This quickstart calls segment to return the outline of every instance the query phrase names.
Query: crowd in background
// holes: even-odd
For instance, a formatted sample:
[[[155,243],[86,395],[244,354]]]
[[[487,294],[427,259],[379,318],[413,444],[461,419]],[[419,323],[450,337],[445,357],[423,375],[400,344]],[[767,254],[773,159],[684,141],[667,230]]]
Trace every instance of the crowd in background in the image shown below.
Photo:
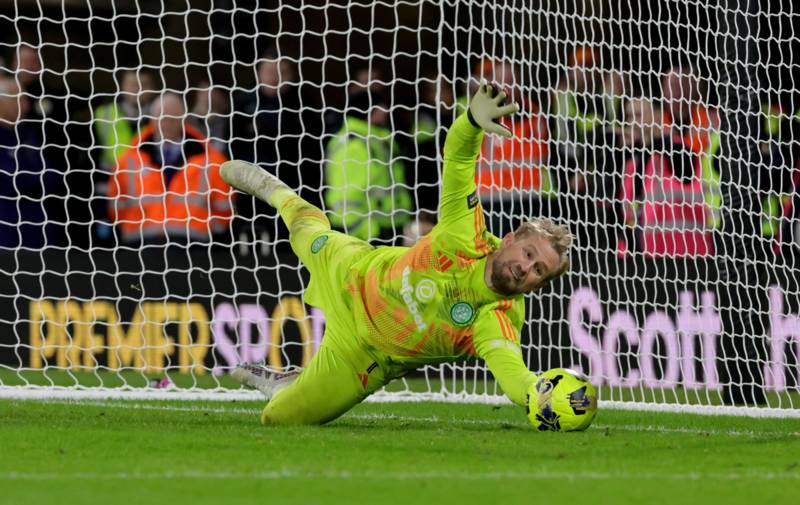
[[[714,234],[722,226],[723,196],[719,167],[723,110],[714,104],[703,78],[686,64],[636,74],[602,67],[597,49],[585,46],[574,48],[554,88],[534,93],[520,86],[520,69],[507,61],[487,59],[474,62],[473,74],[464,87],[433,74],[419,81],[415,108],[394,107],[388,84],[379,67],[368,65],[352,69],[344,108],[310,108],[294,62],[268,50],[258,62],[256,89],[236,91],[203,80],[183,94],[163,90],[157,74],[144,69],[122,70],[114,77],[118,91],[83,101],[42,87],[40,55],[35,47],[21,43],[12,54],[6,75],[0,76],[0,248],[143,246],[153,244],[221,244],[256,239],[288,248],[287,233],[268,206],[231,190],[219,176],[219,164],[233,158],[254,162],[326,209],[334,227],[375,243],[409,244],[435,225],[442,150],[447,128],[466,107],[475,85],[484,77],[520,104],[520,113],[502,120],[515,135],[510,139],[486,135],[478,163],[476,181],[490,231],[499,237],[512,230],[527,216],[543,214],[568,222],[578,236],[579,246],[625,254],[642,253],[649,256],[702,256],[714,254]],[[800,239],[800,160],[794,135],[800,116],[765,98],[754,134],[760,150],[758,170],[761,237],[777,254],[797,246]]]

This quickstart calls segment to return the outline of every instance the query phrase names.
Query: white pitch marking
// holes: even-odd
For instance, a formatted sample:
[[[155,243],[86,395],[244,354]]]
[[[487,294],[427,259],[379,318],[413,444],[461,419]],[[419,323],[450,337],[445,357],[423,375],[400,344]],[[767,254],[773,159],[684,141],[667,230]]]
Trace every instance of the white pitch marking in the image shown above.
[[[43,400],[39,403],[67,405],[80,405],[133,410],[170,411],[181,412],[203,412],[223,414],[238,414],[258,416],[262,410],[236,407],[228,408],[220,407],[184,406],[138,403],[134,403],[126,401],[112,402],[89,400]],[[655,425],[615,425],[593,424],[593,430],[605,429],[635,432],[674,433],[705,435],[738,436],[754,438],[770,438],[778,436],[791,435],[798,436],[792,433],[743,431],[739,430],[724,430],[664,427]],[[401,416],[393,414],[346,414],[343,418],[370,420],[389,420],[436,423],[443,422],[451,424],[496,426],[501,425],[509,425],[522,428],[528,427],[528,423],[502,420],[487,420],[454,418],[450,419],[433,416]]]
[[[692,472],[678,473],[656,472],[620,472],[578,471],[560,472],[556,471],[468,472],[433,471],[429,472],[396,472],[390,471],[380,472],[340,471],[306,472],[285,469],[276,471],[240,472],[229,471],[213,472],[187,470],[158,472],[58,473],[0,472],[0,480],[23,481],[96,480],[161,480],[184,479],[217,480],[282,480],[286,479],[371,480],[423,480],[436,479],[459,480],[502,480],[513,479],[536,480],[656,480],[697,481],[704,480],[739,481],[744,479],[771,480],[800,480],[800,472]]]
[[[262,411],[259,409],[249,409],[237,407],[228,408],[222,407],[186,406],[163,405],[157,404],[135,403],[127,401],[122,401],[116,402],[110,401],[88,400],[40,400],[37,402],[45,404],[68,405],[93,406],[109,408],[136,410],[170,411],[181,412],[203,412],[229,414],[239,414],[258,415]]]

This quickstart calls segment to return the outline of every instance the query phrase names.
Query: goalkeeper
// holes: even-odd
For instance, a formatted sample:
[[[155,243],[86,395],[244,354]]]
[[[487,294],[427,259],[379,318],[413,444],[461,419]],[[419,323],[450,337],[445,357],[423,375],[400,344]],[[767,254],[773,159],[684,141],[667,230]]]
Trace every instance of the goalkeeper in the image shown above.
[[[518,111],[517,104],[505,105],[506,95],[483,82],[472,99],[467,113],[459,117],[448,132],[444,149],[444,169],[437,226],[412,247],[375,247],[363,241],[332,230],[323,212],[302,199],[278,179],[254,165],[234,160],[222,164],[222,176],[227,183],[276,207],[290,232],[290,245],[312,275],[304,301],[325,311],[326,328],[322,344],[308,366],[301,373],[275,374],[262,365],[241,364],[231,374],[245,385],[258,388],[269,398],[260,418],[263,424],[322,424],[337,418],[387,383],[421,366],[478,357],[484,359],[505,394],[516,404],[525,405],[527,389],[536,378],[522,360],[519,338],[525,315],[524,294],[534,291],[567,270],[566,253],[573,239],[567,229],[546,219],[534,218],[500,239],[487,232],[475,185],[475,164],[485,131],[508,137],[512,134],[495,120]]]

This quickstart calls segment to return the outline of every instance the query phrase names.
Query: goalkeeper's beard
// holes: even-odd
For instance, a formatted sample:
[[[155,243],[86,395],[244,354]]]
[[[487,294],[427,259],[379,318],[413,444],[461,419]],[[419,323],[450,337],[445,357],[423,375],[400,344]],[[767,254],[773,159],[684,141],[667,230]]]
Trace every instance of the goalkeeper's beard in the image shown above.
[[[493,290],[502,295],[514,295],[518,292],[513,288],[516,282],[509,272],[511,266],[510,262],[497,259],[492,262],[492,269],[490,277]]]

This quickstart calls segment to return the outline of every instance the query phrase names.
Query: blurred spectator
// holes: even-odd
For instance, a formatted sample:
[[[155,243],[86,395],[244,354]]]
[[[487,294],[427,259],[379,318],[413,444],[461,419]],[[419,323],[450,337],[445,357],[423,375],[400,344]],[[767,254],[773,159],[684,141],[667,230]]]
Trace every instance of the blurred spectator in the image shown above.
[[[472,87],[482,79],[492,82],[498,91],[503,91],[508,95],[507,102],[517,102],[520,106],[520,113],[505,117],[500,121],[514,133],[512,139],[486,134],[477,166],[478,194],[489,216],[488,227],[494,235],[501,236],[516,229],[523,218],[541,213],[541,199],[551,188],[545,162],[547,158],[547,124],[538,104],[523,94],[516,68],[511,63],[498,60],[488,59],[479,63],[474,70],[470,83]]]
[[[760,235],[763,243],[773,245],[762,250],[770,256],[769,248],[780,253],[786,234],[785,218],[791,217],[792,201],[796,186],[800,145],[797,141],[798,121],[784,111],[777,101],[767,100],[762,103],[758,122],[752,126],[753,135],[757,140],[759,149],[757,162],[750,167],[752,185],[751,190],[757,194],[758,214],[755,233]],[[696,146],[704,147],[704,177],[713,184],[709,199],[712,208],[714,229],[719,229],[722,224],[720,209],[722,205],[722,195],[720,189],[720,173],[727,168],[725,163],[738,163],[734,156],[722,157],[720,131],[711,124],[712,128],[695,127],[689,138]],[[691,118],[704,116],[695,112]]]
[[[410,187],[414,188],[415,208],[421,212],[436,212],[438,208],[440,173],[439,153],[443,147],[447,129],[453,122],[457,115],[456,96],[453,83],[444,78],[429,79],[422,80],[419,106],[415,109],[412,129],[413,147],[412,161],[407,165],[406,178]]]
[[[800,260],[800,167],[795,166],[791,182],[790,196],[786,201],[784,206],[778,239],[775,246],[781,254],[782,253],[788,264],[797,267]]]
[[[111,173],[116,165],[117,158],[131,147],[133,138],[137,135],[143,124],[143,114],[157,95],[155,81],[152,75],[147,72],[138,72],[134,70],[124,70],[119,78],[119,92],[111,102],[98,106],[94,111],[95,144],[97,148],[98,162],[100,169],[107,173]]]
[[[292,188],[307,190],[302,196],[313,199],[308,190],[316,191],[319,185],[321,149],[319,137],[321,127],[317,126],[321,119],[312,117],[314,111],[305,112],[301,105],[308,102],[302,95],[296,67],[293,61],[271,50],[264,53],[256,69],[258,82],[255,90],[235,96],[234,103],[230,147],[231,157],[256,163],[277,176]],[[288,232],[280,219],[274,219],[275,211],[268,205],[252,197],[238,199],[237,208],[236,234],[252,235],[276,242],[279,249],[289,249]]]
[[[385,77],[379,66],[372,64],[357,67],[350,72],[353,78],[347,81],[346,100],[344,109],[349,109],[364,102],[364,97],[372,96],[375,101],[384,100],[388,101]],[[344,124],[345,118],[345,111],[331,108],[326,111],[324,117],[325,133],[334,134],[340,130]]]
[[[623,111],[624,120],[619,135],[622,143],[630,157],[638,159],[644,159],[654,152],[662,149],[664,133],[664,127],[663,110],[652,100],[643,96],[639,96],[625,100]]]
[[[366,92],[353,97],[343,127],[330,141],[326,150],[326,165],[324,171],[326,209],[330,210],[329,217],[332,225],[352,236],[391,244],[401,233],[403,225],[408,222],[412,211],[412,203],[398,146],[389,127],[389,109],[385,98]]]
[[[40,129],[19,120],[27,114],[31,105],[28,97],[21,93],[18,84],[9,78],[3,77],[0,81],[0,197],[0,247],[9,248],[25,247],[39,249],[51,244],[51,228],[44,202],[57,185],[60,176],[48,167],[42,148],[43,142]]]
[[[616,132],[620,131],[622,98],[631,91],[630,77],[618,71],[605,69],[600,64],[600,51],[592,46],[583,45],[577,47],[568,55],[567,68],[550,97],[550,137],[548,162],[551,188],[545,213],[571,222],[579,242],[594,248],[604,248],[609,246],[603,239],[608,235],[601,230],[612,219],[610,210],[603,204],[615,191],[613,180],[619,176],[621,138],[617,138]]]
[[[466,110],[461,104],[456,102],[455,84],[445,77],[429,77],[421,79],[419,98],[419,107],[414,111],[416,116],[413,128],[413,136],[421,145],[437,139],[444,140],[447,126],[451,125],[457,116]]]
[[[552,94],[550,106],[550,142],[549,163],[553,195],[559,195],[558,208],[569,212],[575,218],[582,220],[593,219],[593,216],[582,215],[586,209],[579,209],[581,196],[595,190],[596,173],[605,169],[602,163],[597,163],[595,149],[604,147],[615,140],[609,138],[608,131],[619,126],[622,97],[631,91],[628,77],[615,70],[605,70],[600,65],[600,51],[590,46],[577,46],[570,55],[567,69]]]
[[[44,77],[45,72],[39,50],[35,47],[26,43],[22,43],[17,47],[12,63],[14,77],[31,104],[21,119],[29,124],[40,129],[43,134],[43,139],[49,162],[52,166],[63,172],[69,167],[68,156],[71,147],[67,131],[69,115],[67,108],[67,93],[61,88],[46,89]]]
[[[800,130],[800,123],[797,115],[787,114],[777,100],[765,100],[761,109],[761,123],[759,143],[760,172],[757,180],[761,213],[759,231],[764,240],[773,243],[773,249],[780,253],[785,220],[792,218],[793,196],[797,190],[799,179],[800,146],[797,135]],[[716,154],[709,162],[717,174],[718,157]]]
[[[22,42],[15,49],[12,59],[13,77],[30,105],[22,114],[19,120],[29,128],[37,130],[41,138],[41,147],[49,169],[55,170],[50,182],[50,189],[46,212],[52,226],[48,226],[49,245],[63,245],[69,242],[81,244],[87,240],[81,240],[87,233],[78,233],[75,223],[88,220],[88,203],[91,189],[89,183],[75,184],[75,194],[69,184],[67,171],[70,166],[81,167],[85,159],[84,154],[71,140],[68,130],[80,129],[68,111],[68,102],[76,108],[84,106],[75,96],[69,95],[61,88],[52,85],[64,81],[55,79],[45,80],[46,69],[39,48],[27,42]],[[75,242],[68,235],[67,226],[69,222],[75,238]],[[90,173],[89,164],[85,163],[84,176]]]
[[[229,93],[219,86],[213,86],[205,79],[193,93],[192,106],[189,117],[190,123],[199,131],[204,134],[215,149],[227,156],[229,152],[228,148],[230,117],[231,106]]]
[[[570,54],[567,69],[559,81],[551,97],[550,110],[550,138],[549,165],[551,169],[551,182],[554,192],[584,193],[585,185],[584,161],[595,135],[595,128],[602,124],[604,103],[601,86],[603,79],[602,70],[597,66],[599,55],[597,50],[589,46],[579,46]]]
[[[635,203],[626,207],[626,222],[636,221],[640,233],[633,237],[629,235],[621,249],[635,249],[653,255],[706,255],[714,252],[714,231],[720,230],[722,223],[722,193],[720,183],[721,163],[732,160],[721,157],[720,117],[718,111],[708,104],[702,80],[687,67],[672,67],[662,78],[664,112],[663,121],[666,135],[661,155],[655,147],[655,153],[640,166],[626,165],[623,201]],[[760,172],[752,178],[759,185],[751,190],[757,193],[761,211],[759,230],[763,239],[779,248],[782,220],[791,201],[792,173],[797,157],[792,139],[792,120],[777,106],[768,102],[763,105],[758,132],[754,131],[760,148],[758,165],[751,168]],[[664,175],[659,171],[659,164],[663,165]],[[653,231],[643,232],[649,225]],[[656,196],[666,191],[659,200]],[[697,198],[702,194],[703,204]]]
[[[696,153],[704,153],[719,146],[712,146],[715,135],[719,130],[720,122],[719,113],[705,102],[706,90],[701,80],[691,69],[686,67],[677,66],[669,69],[662,79],[661,86],[663,96],[665,124],[672,128],[672,134],[682,137],[685,147]]]
[[[662,138],[660,134],[663,120],[662,114],[648,99],[638,98],[630,101],[626,107],[631,122],[623,136],[633,154],[625,165],[621,194],[626,225],[626,233],[619,243],[619,253],[641,252],[648,256],[702,256],[712,254],[714,249],[712,232],[713,224],[712,208],[708,200],[712,185],[704,176],[704,159],[702,154],[693,150],[677,132],[667,127],[667,135]]]
[[[155,80],[151,73],[125,69],[115,80],[119,91],[110,102],[100,105],[95,109],[93,119],[94,133],[93,154],[99,170],[94,171],[91,175],[94,197],[108,195],[108,183],[110,175],[114,170],[118,158],[131,148],[134,139],[145,123],[144,115],[157,95]],[[113,227],[105,220],[106,212],[104,198],[93,198],[91,203],[93,235],[93,245],[106,246],[113,245],[112,235]]]
[[[31,94],[37,98],[41,98],[41,93],[36,93],[37,90],[41,90],[41,84],[40,77],[43,71],[41,58],[37,49],[33,46],[27,43],[23,43],[18,46],[13,58],[12,68],[16,79],[23,91]],[[25,115],[32,111],[28,110]]]
[[[620,127],[622,119],[622,110],[624,97],[629,97],[633,90],[632,77],[630,73],[624,73],[614,69],[610,69],[603,72],[601,92],[603,126],[606,128]]]
[[[650,143],[661,141],[661,123],[657,128],[651,124],[653,112],[650,100],[630,100],[634,90],[632,74],[611,70],[604,70],[602,84],[596,104],[601,112],[593,127],[583,132],[583,145],[576,151],[582,153],[574,165],[578,169],[569,179],[561,177],[557,201],[573,221],[577,220],[576,227],[581,241],[595,249],[612,251],[617,247],[616,236],[607,229],[620,224],[617,200],[621,185],[625,164],[630,156],[642,157],[642,152],[651,149]],[[629,122],[632,115],[639,122],[632,128]]]
[[[716,108],[708,104],[707,93],[702,80],[688,67],[676,66],[669,69],[662,79],[665,113],[665,124],[674,138],[680,139],[685,148],[698,155],[701,163],[700,175],[710,215],[707,225],[712,230],[720,230],[723,221],[721,213],[723,198],[720,183],[720,172],[728,168],[723,164],[739,162],[733,157],[721,157],[720,114]],[[793,182],[798,156],[794,133],[797,127],[791,117],[773,100],[766,100],[761,106],[761,114],[751,130],[759,145],[758,163],[749,169],[759,172],[750,176],[756,185],[750,189],[758,194],[757,200],[760,211],[755,227],[765,244],[774,244],[774,249],[780,250],[781,236],[788,229],[784,226],[787,209],[792,207]],[[767,246],[762,253],[770,254]]]
[[[122,242],[129,245],[157,243],[207,243],[227,230],[233,213],[231,205],[233,195],[230,187],[220,178],[219,165],[227,159],[209,144],[208,140],[198,131],[183,121],[186,113],[182,97],[167,92],[152,103],[150,114],[153,118],[134,141],[134,146],[121,156],[109,187],[109,214],[112,221],[117,223]]]
[[[231,143],[231,153],[234,158],[253,162],[265,167],[295,190],[301,185],[298,163],[302,155],[300,147],[304,129],[301,113],[300,89],[295,64],[287,58],[278,56],[273,52],[267,52],[262,58],[257,68],[258,84],[255,90],[236,97],[234,104],[234,116]]]
[[[663,132],[663,112],[651,99],[641,96],[624,100],[621,125],[615,133],[621,148],[618,152],[622,153],[620,182],[616,188],[622,205],[623,234],[618,243],[618,251],[622,253],[640,250],[641,246],[640,230],[636,228],[639,208],[643,194],[644,175],[646,166],[654,152],[662,152],[664,143]]]

